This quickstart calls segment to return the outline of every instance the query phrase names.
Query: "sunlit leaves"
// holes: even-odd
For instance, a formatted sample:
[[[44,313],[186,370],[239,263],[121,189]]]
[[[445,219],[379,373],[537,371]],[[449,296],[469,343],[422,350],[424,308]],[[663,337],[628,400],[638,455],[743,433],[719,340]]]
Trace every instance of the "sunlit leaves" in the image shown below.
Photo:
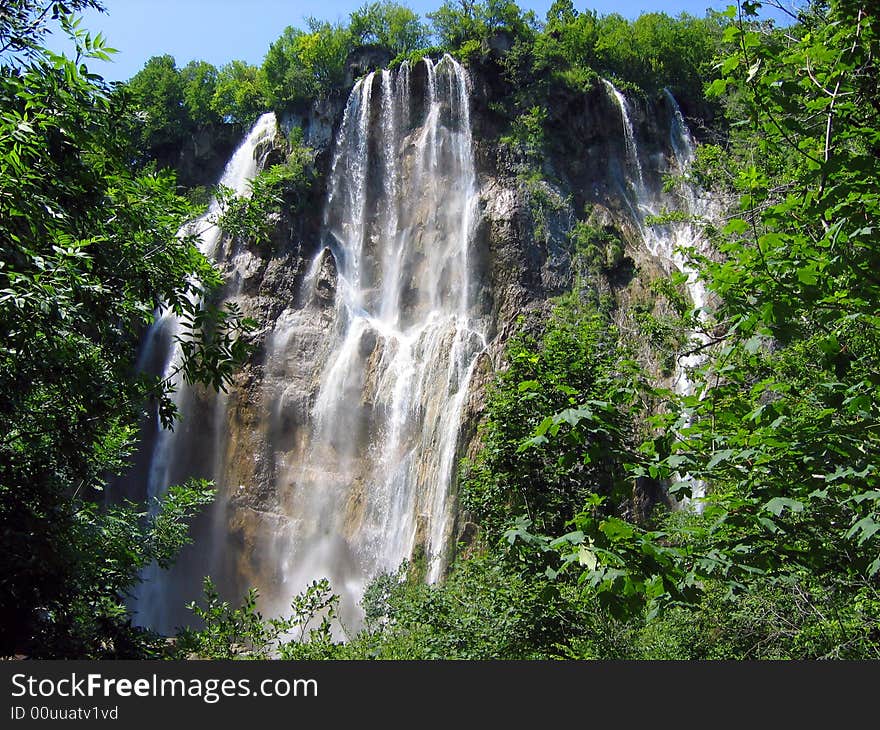
[[[0,237],[4,242],[0,256],[0,539],[0,611],[7,626],[2,651],[12,651],[16,642],[32,653],[52,656],[113,654],[113,637],[124,633],[126,595],[151,559],[166,565],[186,540],[186,521],[211,497],[205,485],[171,491],[168,502],[147,514],[142,505],[107,503],[101,493],[111,478],[129,468],[147,396],[155,395],[162,419],[173,417],[167,382],[138,374],[135,362],[139,340],[158,306],[192,314],[184,369],[191,380],[223,388],[249,349],[243,336],[248,324],[238,311],[214,307],[209,297],[222,281],[219,272],[201,255],[193,237],[176,235],[192,209],[177,194],[173,175],[132,172],[125,102],[98,77],[86,71],[84,59],[105,57],[110,48],[63,15],[62,26],[73,39],[78,57],[72,60],[42,49],[30,39],[14,68],[0,68]]]

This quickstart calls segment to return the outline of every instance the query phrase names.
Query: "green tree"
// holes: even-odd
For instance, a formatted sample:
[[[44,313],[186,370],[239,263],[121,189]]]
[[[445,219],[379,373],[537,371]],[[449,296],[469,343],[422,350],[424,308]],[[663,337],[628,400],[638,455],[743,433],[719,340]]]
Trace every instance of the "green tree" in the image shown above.
[[[140,124],[135,127],[140,148],[156,153],[163,148],[178,146],[190,127],[184,95],[184,82],[172,56],[166,55],[150,57],[143,69],[128,81],[127,87],[135,104],[141,112]]]
[[[235,123],[246,126],[255,121],[258,116],[269,108],[270,104],[265,79],[261,69],[239,60],[234,60],[219,69],[213,94],[210,104],[212,111],[222,120],[228,123]]]
[[[452,51],[458,51],[467,43],[478,46],[495,34],[501,32],[509,33],[513,39],[525,40],[533,37],[538,24],[532,11],[523,12],[512,0],[486,0],[482,3],[475,0],[455,0],[455,2],[447,1],[436,12],[426,14],[431,21],[433,30],[443,48]]]
[[[347,27],[309,19],[307,32],[291,27],[286,28],[281,37],[271,44],[263,63],[262,70],[265,76],[270,100],[276,108],[328,96],[335,89],[342,88],[345,62],[352,48],[352,35]]]
[[[59,22],[77,45],[75,61],[41,49],[33,36],[8,40],[9,49],[26,48],[0,70],[0,341],[0,618],[3,624],[0,655],[23,651],[36,656],[116,656],[136,653],[135,633],[127,622],[126,594],[137,580],[138,570],[153,559],[164,565],[186,538],[184,521],[210,497],[206,484],[169,491],[164,508],[147,513],[147,505],[123,505],[103,492],[109,478],[127,469],[147,397],[160,401],[169,414],[168,383],[145,378],[134,371],[136,348],[157,307],[163,305],[206,327],[190,331],[192,356],[184,365],[184,377],[217,386],[225,384],[248,350],[241,336],[245,323],[225,310],[202,310],[198,302],[220,283],[219,274],[200,253],[193,238],[176,236],[189,211],[169,174],[136,174],[130,167],[126,100],[85,67],[86,60],[108,58],[104,45],[62,14]],[[34,5],[29,20],[41,27],[46,16]],[[159,69],[174,68],[162,60]]]
[[[589,71],[596,67],[596,48],[599,36],[599,23],[596,13],[591,11],[577,13],[569,1],[558,0],[548,13],[545,29],[536,39],[534,50],[534,69],[539,73],[548,71],[562,78],[573,78],[580,87],[589,76]]]
[[[880,101],[874,78],[879,45],[876,18],[859,3],[834,2],[811,7],[800,30],[782,42],[748,20],[756,4],[746,3],[726,34],[736,50],[722,62],[723,79],[713,84],[713,92],[737,90],[737,103],[750,110],[750,129],[738,145],[742,215],[728,222],[720,247],[721,260],[705,262],[704,275],[721,302],[715,317],[724,333],[718,353],[708,362],[698,400],[687,403],[697,418],[695,431],[676,448],[717,486],[713,506],[727,516],[726,550],[737,544],[750,546],[740,562],[777,576],[804,570],[833,580],[875,581],[880,568],[880,537],[877,444],[880,329],[876,314],[878,255],[874,240],[880,206],[880,197],[871,183],[880,172],[875,113]]]
[[[673,18],[664,13],[644,13],[631,22],[616,13],[598,19],[598,32],[594,48],[594,62],[598,71],[606,75],[613,75],[652,91],[668,86],[687,91],[692,97],[699,97],[702,84],[713,76],[712,61],[720,44],[723,21],[718,15],[709,14],[704,18],[697,18],[684,14]]]
[[[183,102],[189,121],[195,125],[200,126],[216,123],[221,120],[212,105],[218,81],[218,71],[213,65],[204,61],[190,61],[180,72],[183,89]]]
[[[422,49],[428,45],[429,33],[426,25],[422,23],[417,14],[407,7],[389,0],[366,4],[351,14],[349,29],[354,39],[360,44],[375,44],[387,48],[395,55],[406,54]]]

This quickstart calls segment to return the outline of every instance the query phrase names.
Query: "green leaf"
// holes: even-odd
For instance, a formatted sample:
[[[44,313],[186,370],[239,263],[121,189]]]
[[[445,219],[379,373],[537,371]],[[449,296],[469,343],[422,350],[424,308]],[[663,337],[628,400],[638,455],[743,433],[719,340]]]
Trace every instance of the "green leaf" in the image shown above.
[[[771,498],[762,508],[779,517],[784,509],[788,509],[794,513],[803,512],[804,506],[801,502],[789,498],[779,497]]]
[[[797,270],[797,276],[799,281],[803,284],[811,286],[817,284],[817,274],[815,268],[812,266],[805,266]]]
[[[851,538],[859,532],[858,544],[862,545],[880,530],[880,523],[876,522],[873,517],[869,515],[856,522],[846,533],[846,537]]]
[[[724,226],[723,233],[726,235],[736,235],[741,234],[749,230],[749,224],[744,219],[733,218]]]
[[[729,80],[722,78],[718,78],[711,82],[706,89],[706,95],[710,97],[723,95],[730,84]]]
[[[608,518],[602,522],[599,529],[603,533],[613,542],[617,542],[621,540],[627,540],[633,537],[635,533],[635,528],[630,524],[617,518]]]
[[[731,449],[724,449],[716,452],[709,461],[706,466],[706,470],[711,470],[719,464],[731,458],[731,457],[735,452]]]
[[[595,552],[586,546],[585,545],[581,545],[578,551],[578,563],[581,565],[586,567],[589,571],[595,570],[598,564],[598,558]]]

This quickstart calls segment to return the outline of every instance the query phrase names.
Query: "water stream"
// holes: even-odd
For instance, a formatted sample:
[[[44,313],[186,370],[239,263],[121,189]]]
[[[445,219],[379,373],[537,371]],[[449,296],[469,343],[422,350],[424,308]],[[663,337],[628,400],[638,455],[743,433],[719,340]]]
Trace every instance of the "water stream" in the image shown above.
[[[625,141],[627,182],[623,197],[648,252],[657,257],[668,267],[685,275],[687,292],[699,319],[705,315],[706,290],[688,256],[690,249],[704,254],[708,247],[703,229],[705,222],[719,216],[719,202],[683,180],[670,191],[663,188],[663,174],[685,175],[693,163],[695,152],[695,143],[676,100],[668,89],[664,89],[664,95],[671,112],[669,146],[672,153],[668,161],[650,162],[650,156],[643,152],[637,141],[628,100],[611,82],[604,80],[606,89],[620,112]],[[700,353],[695,352],[677,357],[673,386],[680,395],[690,395],[695,391],[689,373],[702,362]],[[692,494],[697,510],[706,487],[700,480],[692,480]],[[683,213],[682,219],[658,224],[654,219],[672,211]],[[703,344],[707,339],[701,331],[689,333],[693,344]],[[644,170],[650,166],[654,175],[646,175]]]

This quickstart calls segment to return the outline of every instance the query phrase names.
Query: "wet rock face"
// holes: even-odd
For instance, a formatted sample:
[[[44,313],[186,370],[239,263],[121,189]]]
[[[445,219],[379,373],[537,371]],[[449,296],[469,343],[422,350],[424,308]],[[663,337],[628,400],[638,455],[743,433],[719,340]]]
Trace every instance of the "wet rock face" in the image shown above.
[[[318,272],[316,276],[314,287],[314,298],[323,306],[331,306],[334,304],[336,293],[338,271],[336,261],[331,249],[325,247],[319,261]]]

